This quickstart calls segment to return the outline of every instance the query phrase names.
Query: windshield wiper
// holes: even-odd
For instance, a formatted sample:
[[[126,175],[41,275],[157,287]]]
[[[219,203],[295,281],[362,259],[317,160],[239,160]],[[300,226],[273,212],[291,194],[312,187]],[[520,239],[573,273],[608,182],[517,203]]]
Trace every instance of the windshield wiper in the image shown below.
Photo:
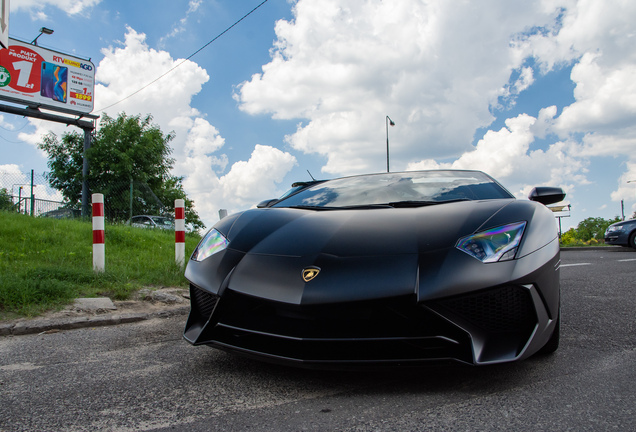
[[[364,205],[341,206],[336,207],[332,206],[320,206],[300,205],[286,207],[289,208],[299,209],[314,210],[346,210],[369,209],[390,208],[394,207],[389,204],[362,204]]]
[[[306,205],[293,205],[295,206],[290,206],[284,207],[282,206],[278,208],[291,208],[295,209],[314,210],[335,210],[339,208],[337,207],[318,206]]]
[[[448,200],[442,201],[417,201],[411,200],[403,201],[389,202],[388,205],[395,208],[407,208],[414,207],[412,208],[420,207],[436,205],[450,203],[464,201],[471,201],[466,198],[459,198],[457,199]]]

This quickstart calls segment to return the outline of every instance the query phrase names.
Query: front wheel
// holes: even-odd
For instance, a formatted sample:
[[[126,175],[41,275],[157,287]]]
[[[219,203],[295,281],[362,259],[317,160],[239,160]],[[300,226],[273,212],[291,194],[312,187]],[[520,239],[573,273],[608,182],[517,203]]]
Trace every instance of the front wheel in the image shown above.
[[[632,233],[629,239],[629,246],[633,248],[634,249],[636,249],[636,231],[633,233]]]

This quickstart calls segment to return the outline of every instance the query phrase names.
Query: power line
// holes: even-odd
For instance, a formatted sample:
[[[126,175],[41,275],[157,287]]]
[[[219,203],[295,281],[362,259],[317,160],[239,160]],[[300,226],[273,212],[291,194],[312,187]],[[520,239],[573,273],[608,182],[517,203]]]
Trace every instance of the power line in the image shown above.
[[[263,0],[262,2],[226,29],[204,45],[182,61],[155,79],[124,98],[110,105],[95,111],[97,113],[101,112],[118,104],[124,101],[137,94],[161,79],[189,60],[212,43],[214,42],[254,12],[269,0]]]

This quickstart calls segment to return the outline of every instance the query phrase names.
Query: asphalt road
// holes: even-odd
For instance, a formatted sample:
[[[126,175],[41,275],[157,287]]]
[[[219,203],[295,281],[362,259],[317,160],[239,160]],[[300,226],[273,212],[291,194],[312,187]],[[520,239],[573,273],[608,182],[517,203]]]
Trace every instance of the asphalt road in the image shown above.
[[[331,372],[298,370],[251,361],[205,347],[192,347],[180,338],[185,316],[115,326],[74,330],[50,334],[0,337],[0,431],[9,431],[351,431],[568,431],[636,430],[636,330],[634,320],[636,308],[636,252],[622,249],[598,251],[562,251],[562,341],[556,354],[512,364],[478,368],[464,367],[443,367],[375,372]]]

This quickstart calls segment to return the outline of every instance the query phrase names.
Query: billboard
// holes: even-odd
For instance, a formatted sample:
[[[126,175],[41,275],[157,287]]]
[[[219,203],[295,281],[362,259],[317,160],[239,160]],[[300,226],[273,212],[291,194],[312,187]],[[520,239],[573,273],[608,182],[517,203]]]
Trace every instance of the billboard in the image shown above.
[[[0,50],[0,100],[67,113],[80,115],[90,113],[94,107],[94,87],[95,67],[90,61],[50,50],[45,48],[9,38],[9,48]]]

